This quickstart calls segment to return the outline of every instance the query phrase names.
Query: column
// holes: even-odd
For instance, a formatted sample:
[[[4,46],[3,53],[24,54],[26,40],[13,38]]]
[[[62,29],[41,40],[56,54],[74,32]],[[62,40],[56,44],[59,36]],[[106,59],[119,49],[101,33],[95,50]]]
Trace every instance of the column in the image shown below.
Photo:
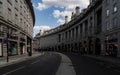
[[[8,48],[7,49],[7,44],[4,44],[3,42],[3,56],[7,56],[7,52]],[[4,36],[3,39],[6,38],[7,38],[7,27],[5,26],[3,26],[3,30],[4,34],[3,32]]]

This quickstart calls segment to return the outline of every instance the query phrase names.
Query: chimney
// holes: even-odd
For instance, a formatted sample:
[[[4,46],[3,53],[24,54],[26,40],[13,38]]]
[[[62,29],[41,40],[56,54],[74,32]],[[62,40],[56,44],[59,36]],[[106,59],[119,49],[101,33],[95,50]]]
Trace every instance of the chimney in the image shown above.
[[[80,13],[80,7],[78,5],[76,8],[76,15],[79,15]]]
[[[68,23],[68,16],[65,16],[65,24]]]

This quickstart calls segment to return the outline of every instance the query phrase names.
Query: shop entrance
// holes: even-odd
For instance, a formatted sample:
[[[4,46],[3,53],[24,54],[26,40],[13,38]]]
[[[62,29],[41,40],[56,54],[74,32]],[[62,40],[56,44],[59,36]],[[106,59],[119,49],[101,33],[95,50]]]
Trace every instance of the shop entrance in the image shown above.
[[[100,55],[101,51],[101,43],[99,38],[98,37],[95,41],[95,53],[96,55]]]
[[[20,44],[20,54],[23,54],[24,52],[24,50],[25,44],[21,43]]]
[[[17,55],[18,53],[17,46],[18,48],[17,43],[18,42],[9,41],[8,44],[8,52],[9,56]]]

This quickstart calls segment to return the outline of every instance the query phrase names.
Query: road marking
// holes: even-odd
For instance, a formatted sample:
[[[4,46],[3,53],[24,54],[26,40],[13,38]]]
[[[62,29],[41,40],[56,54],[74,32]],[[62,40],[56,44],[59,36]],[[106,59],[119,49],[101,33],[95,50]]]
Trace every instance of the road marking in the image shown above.
[[[38,63],[39,61],[40,60],[34,62],[30,64],[33,64],[31,65]]]
[[[19,70],[25,68],[25,66],[21,66],[23,67],[20,67],[14,70],[8,72],[2,75],[7,75]]]

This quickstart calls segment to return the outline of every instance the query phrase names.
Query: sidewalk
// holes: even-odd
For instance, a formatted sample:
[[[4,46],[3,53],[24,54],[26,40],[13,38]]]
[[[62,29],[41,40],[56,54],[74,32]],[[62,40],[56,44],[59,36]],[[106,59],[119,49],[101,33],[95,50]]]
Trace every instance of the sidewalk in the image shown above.
[[[99,61],[106,62],[107,63],[116,65],[120,67],[120,58],[118,57],[114,57],[106,56],[102,56],[90,55],[84,55],[84,56],[92,58]]]
[[[56,71],[56,75],[76,75],[76,74],[73,64],[72,66],[72,62],[69,57],[61,53],[57,53],[61,55],[62,59],[61,58],[61,63],[59,67],[57,73]]]
[[[9,56],[9,62],[7,62],[7,57],[0,57],[0,67],[2,67],[6,66],[20,62],[25,61],[25,60],[33,58],[38,56],[42,54],[43,53],[36,52],[31,55],[33,56],[28,56],[28,54],[19,55],[13,56]]]

